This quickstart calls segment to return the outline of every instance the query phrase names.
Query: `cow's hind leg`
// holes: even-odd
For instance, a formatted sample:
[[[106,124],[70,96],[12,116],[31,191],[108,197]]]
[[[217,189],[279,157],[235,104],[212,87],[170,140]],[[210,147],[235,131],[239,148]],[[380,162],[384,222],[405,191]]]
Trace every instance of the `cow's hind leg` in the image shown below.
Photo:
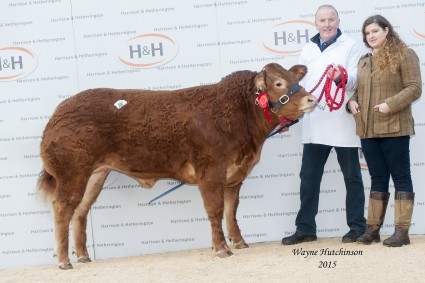
[[[55,227],[56,249],[56,254],[58,258],[58,264],[59,268],[65,270],[73,268],[68,255],[69,241],[69,225],[74,212],[74,208],[78,205],[65,199],[56,197],[52,202],[53,207],[54,211]]]
[[[203,200],[205,209],[209,218],[211,226],[212,232],[212,240],[213,248],[219,257],[223,258],[232,255],[232,253],[226,242],[222,228],[222,224],[224,209],[224,187],[223,183],[210,181],[202,181],[199,185]]]
[[[91,260],[88,253],[86,243],[87,245],[87,235],[86,231],[87,225],[87,218],[89,210],[92,205],[96,200],[102,189],[104,183],[110,171],[109,169],[105,168],[97,168],[92,174],[89,180],[82,200],[77,207],[72,218],[72,223],[74,243],[74,251],[76,254],[78,262],[85,263],[90,262]]]
[[[234,187],[225,188],[224,195],[224,203],[225,211],[226,225],[228,233],[229,239],[233,242],[233,246],[238,249],[246,248],[249,246],[245,242],[241,234],[239,227],[237,223],[236,215],[239,202],[239,195],[241,184]]]

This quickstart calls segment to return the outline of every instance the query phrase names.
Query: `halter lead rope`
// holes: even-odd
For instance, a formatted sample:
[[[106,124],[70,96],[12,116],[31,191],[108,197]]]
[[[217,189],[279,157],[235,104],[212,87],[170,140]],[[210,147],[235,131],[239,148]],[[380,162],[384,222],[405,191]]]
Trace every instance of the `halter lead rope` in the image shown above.
[[[331,76],[326,78],[324,85],[320,94],[318,98],[318,103],[325,94],[325,102],[328,106],[331,111],[339,109],[342,105],[344,101],[345,97],[346,87],[346,83],[348,79],[348,74],[345,68],[338,66],[341,73],[341,81],[337,85],[337,87],[333,96],[331,94],[331,90],[336,69],[332,65],[328,65],[325,70],[315,87],[308,93],[312,94],[316,90],[323,80],[329,69],[332,68]],[[341,100],[337,101],[338,92],[342,90],[340,99]]]

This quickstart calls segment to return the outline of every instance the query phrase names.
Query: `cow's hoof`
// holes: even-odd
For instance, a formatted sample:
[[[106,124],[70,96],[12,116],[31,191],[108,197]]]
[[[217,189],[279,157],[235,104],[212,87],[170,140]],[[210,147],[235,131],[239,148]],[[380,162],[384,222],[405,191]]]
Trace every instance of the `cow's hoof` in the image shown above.
[[[240,241],[242,242],[236,243],[234,244],[234,248],[239,249],[247,248],[249,247],[244,241]]]
[[[73,269],[73,267],[71,263],[69,262],[65,262],[67,263],[63,263],[58,266],[60,269],[65,270]]]
[[[226,258],[231,256],[232,255],[233,255],[232,251],[228,250],[219,250],[221,251],[217,251],[217,253],[218,257],[222,258]]]
[[[80,263],[86,263],[91,262],[91,258],[90,260],[89,256],[82,256],[84,257],[80,257],[76,260]]]

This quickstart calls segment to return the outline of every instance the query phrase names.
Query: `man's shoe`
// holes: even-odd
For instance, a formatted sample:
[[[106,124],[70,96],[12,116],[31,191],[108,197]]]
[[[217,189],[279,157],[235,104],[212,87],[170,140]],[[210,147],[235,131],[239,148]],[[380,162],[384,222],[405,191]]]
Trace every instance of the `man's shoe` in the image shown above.
[[[282,240],[282,244],[285,245],[292,245],[304,242],[309,242],[318,240],[316,235],[304,235],[297,232],[294,233],[294,234],[288,237],[283,238]]]
[[[356,242],[359,237],[363,235],[363,233],[359,231],[355,231],[351,230],[349,232],[342,237],[342,242],[345,243],[349,243]]]

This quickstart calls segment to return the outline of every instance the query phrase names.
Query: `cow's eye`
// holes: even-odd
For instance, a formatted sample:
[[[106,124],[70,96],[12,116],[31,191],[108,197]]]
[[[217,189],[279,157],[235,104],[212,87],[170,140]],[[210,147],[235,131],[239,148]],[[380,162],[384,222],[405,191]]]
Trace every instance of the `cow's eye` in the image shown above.
[[[279,83],[276,83],[277,88],[278,87],[282,86],[282,83],[278,82]]]

